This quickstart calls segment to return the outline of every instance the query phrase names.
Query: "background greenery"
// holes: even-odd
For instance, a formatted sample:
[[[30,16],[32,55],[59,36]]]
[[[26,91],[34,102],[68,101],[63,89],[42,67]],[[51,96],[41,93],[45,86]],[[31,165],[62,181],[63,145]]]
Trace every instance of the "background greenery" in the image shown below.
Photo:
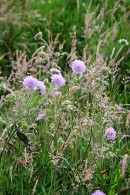
[[[106,53],[107,56],[113,47],[119,48],[118,40],[124,38],[130,42],[130,35],[129,37],[130,27],[129,22],[130,16],[129,15],[130,8],[129,1],[125,0],[117,1],[117,3],[113,0],[109,0],[105,2],[101,0],[92,1],[90,6],[90,1],[80,0],[81,1],[71,0],[72,1],[66,0],[59,1],[59,0],[42,1],[26,0],[12,1],[2,0],[1,5],[1,38],[0,43],[1,49],[0,53],[1,57],[1,62],[3,74],[8,74],[9,72],[6,66],[10,64],[10,60],[15,57],[16,50],[26,50],[28,57],[37,49],[39,45],[38,41],[34,41],[34,36],[39,30],[42,31],[44,39],[47,41],[51,38],[47,36],[52,36],[52,40],[59,32],[60,34],[59,40],[62,44],[64,41],[64,50],[69,53],[71,48],[71,44],[73,33],[74,26],[76,31],[77,45],[77,49],[78,55],[82,55],[82,50],[87,43],[88,49],[92,55],[95,48],[98,42],[100,34],[97,29],[91,37],[84,33],[85,17],[87,10],[92,17],[92,21],[89,27],[93,29],[100,25],[104,22],[101,32],[110,31],[113,27],[113,32],[109,36],[108,41],[102,46],[102,50]],[[130,58],[128,54],[120,65],[121,70],[121,74],[128,75],[128,69],[130,69]],[[65,58],[61,63],[61,67],[64,68]],[[96,20],[101,10],[103,15]],[[114,10],[114,14],[109,14]],[[127,48],[122,51],[125,53]]]

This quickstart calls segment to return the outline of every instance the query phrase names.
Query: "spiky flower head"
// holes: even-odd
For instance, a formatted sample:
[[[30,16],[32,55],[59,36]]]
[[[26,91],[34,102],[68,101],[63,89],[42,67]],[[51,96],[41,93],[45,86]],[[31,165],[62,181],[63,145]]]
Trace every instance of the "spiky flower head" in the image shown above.
[[[115,104],[116,109],[119,111],[123,110],[121,109],[123,108],[119,105],[117,105]]]
[[[32,76],[26,76],[23,81],[23,84],[26,89],[31,89],[36,90],[37,88],[37,84],[38,80]]]
[[[61,74],[53,74],[51,77],[51,79],[55,86],[60,87],[64,86],[66,81],[65,80]]]
[[[51,75],[52,73],[56,73],[61,74],[61,71],[59,69],[55,68],[51,68],[50,71]]]
[[[107,128],[105,131],[105,135],[107,138],[107,140],[115,140],[116,138],[116,133],[115,129],[114,129],[111,127]]]
[[[40,93],[44,96],[46,93],[46,89],[45,85],[43,81],[39,81],[37,82],[37,86],[40,90]]]
[[[86,67],[83,61],[79,60],[75,60],[74,62],[73,60],[71,67],[74,73],[75,72],[77,74],[81,74],[85,72]]]
[[[107,195],[105,193],[99,190],[97,190],[93,193],[91,194],[93,195]]]
[[[39,121],[44,119],[46,115],[44,114],[39,114],[37,118],[36,117],[36,121]]]

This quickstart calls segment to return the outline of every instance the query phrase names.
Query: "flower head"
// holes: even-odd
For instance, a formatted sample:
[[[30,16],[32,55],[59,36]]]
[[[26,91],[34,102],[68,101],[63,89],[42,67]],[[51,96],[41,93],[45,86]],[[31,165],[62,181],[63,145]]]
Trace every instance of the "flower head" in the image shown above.
[[[37,82],[37,86],[40,90],[40,93],[44,96],[46,93],[46,88],[44,84],[44,82],[40,81]]]
[[[50,73],[54,73],[52,72],[56,73],[61,74],[61,71],[59,69],[55,68],[51,68],[50,71]]]
[[[99,190],[97,190],[93,193],[91,194],[93,195],[107,195],[105,193]]]
[[[36,121],[39,121],[44,119],[46,115],[44,114],[39,114],[37,118],[36,117]]]
[[[31,89],[36,90],[37,88],[37,84],[38,80],[32,76],[29,76],[25,77],[23,81],[23,85],[24,85],[26,89]]]
[[[77,74],[81,74],[85,72],[86,67],[83,61],[79,60],[75,60],[74,62],[73,60],[71,67],[74,73],[75,72]]]
[[[116,138],[116,131],[111,127],[107,128],[105,131],[105,135],[107,138],[107,140],[115,140]]]
[[[51,77],[51,79],[55,86],[61,87],[64,86],[66,81],[65,80],[62,75],[58,74],[53,74]]]
[[[42,38],[42,32],[40,30],[34,37],[35,40],[39,38]]]
[[[119,111],[123,110],[122,109],[122,107],[118,105],[115,105],[116,109]]]

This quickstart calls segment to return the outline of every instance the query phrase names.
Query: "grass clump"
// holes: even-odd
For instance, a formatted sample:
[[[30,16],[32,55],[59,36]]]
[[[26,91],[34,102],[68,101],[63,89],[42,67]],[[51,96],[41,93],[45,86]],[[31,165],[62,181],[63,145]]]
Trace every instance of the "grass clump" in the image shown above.
[[[39,46],[29,58],[26,51],[16,51],[16,59],[11,59],[11,74],[7,77],[1,77],[0,91],[1,95],[0,140],[0,175],[1,179],[0,186],[0,192],[3,194],[18,194],[59,195],[100,194],[112,195],[117,194],[128,194],[130,186],[129,175],[129,150],[130,144],[129,139],[130,117],[129,96],[128,92],[129,88],[128,77],[120,75],[120,64],[126,63],[129,51],[128,49],[129,41],[121,36],[119,41],[116,29],[117,27],[118,15],[116,11],[118,5],[115,2],[114,7],[110,3],[108,12],[106,3],[100,11],[98,6],[95,12],[90,12],[89,8],[85,17],[85,24],[83,27],[83,34],[80,34],[80,39],[75,25],[71,30],[71,41],[69,50],[65,45],[66,40],[61,41],[59,33],[53,37],[50,30],[48,33],[48,42],[45,38],[41,28],[39,32],[36,32],[35,39]],[[105,17],[110,15],[113,12],[113,18]],[[35,6],[40,6],[40,0]],[[108,23],[102,23],[105,18]],[[53,1],[61,5],[60,1]],[[68,0],[66,6],[70,7]],[[76,8],[80,10],[80,6]],[[122,79],[122,83],[118,81]],[[121,22],[125,21],[122,18]]]

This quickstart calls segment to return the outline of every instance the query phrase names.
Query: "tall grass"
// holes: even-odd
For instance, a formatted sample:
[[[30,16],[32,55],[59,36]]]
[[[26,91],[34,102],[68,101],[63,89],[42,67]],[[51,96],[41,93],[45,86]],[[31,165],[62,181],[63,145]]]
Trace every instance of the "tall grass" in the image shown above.
[[[130,145],[129,138],[130,121],[129,87],[129,78],[120,74],[120,64],[125,64],[129,53],[127,42],[127,31],[124,37],[118,35],[118,25],[123,23],[127,17],[124,12],[122,19],[118,16],[117,8],[121,9],[119,2],[113,4],[103,4],[101,11],[97,5],[97,10],[88,9],[85,18],[85,24],[82,24],[82,34],[76,26],[71,29],[71,38],[65,38],[66,34],[62,36],[63,40],[60,38],[58,30],[54,30],[54,37],[51,31],[48,31],[48,39],[43,35],[35,38],[39,46],[29,59],[26,52],[16,51],[16,60],[11,60],[12,71],[8,78],[2,77],[1,92],[2,96],[1,101],[0,133],[0,175],[1,179],[0,186],[0,192],[2,195],[11,194],[16,194],[67,195],[91,194],[97,190],[101,191],[108,195],[123,194],[129,194],[130,185],[129,176],[130,171],[129,166],[129,149]],[[38,90],[29,89],[25,89],[23,81],[27,75],[32,75],[39,80],[44,82],[46,89],[46,93],[43,97]],[[59,69],[66,82],[64,86],[58,88],[52,81],[50,68],[55,68]],[[83,60],[87,68],[83,74],[77,74],[72,71],[71,65],[75,59]],[[73,16],[69,9],[74,7],[79,13],[86,6],[79,1],[74,1],[74,5],[67,1],[66,6],[68,9],[62,13],[70,13],[71,18]],[[116,131],[116,137],[112,140],[108,140],[105,130],[111,127]],[[62,7],[62,3],[58,1],[50,1],[50,4],[44,4],[46,11],[52,5],[52,13],[56,11],[53,9],[57,4]],[[80,14],[74,19],[74,23],[79,25]],[[34,5],[40,8],[41,3],[43,3],[39,1]],[[55,16],[53,19],[58,21],[61,17],[60,12],[57,20]],[[65,45],[69,39],[70,43],[69,48]],[[121,2],[122,7],[127,4]],[[40,31],[44,30],[39,26]],[[118,41],[126,37],[125,40]],[[71,21],[68,16],[69,22],[67,24]]]
[[[71,46],[71,41],[74,35],[72,30],[76,29],[77,47],[77,52],[78,56],[82,56],[82,52],[83,48],[87,45],[87,49],[92,55],[94,52],[99,39],[105,40],[105,44],[101,48],[106,55],[110,55],[110,51],[115,47],[118,49],[120,45],[116,44],[117,40],[125,38],[130,42],[129,35],[130,28],[129,25],[129,0],[117,1],[113,1],[109,0],[104,2],[103,0],[97,1],[84,1],[86,0],[78,1],[73,0],[61,1],[56,0],[46,1],[35,1],[31,0],[29,1],[21,0],[16,3],[14,0],[9,1],[2,0],[1,24],[1,28],[2,27],[0,44],[1,46],[1,61],[3,73],[4,75],[8,75],[10,73],[9,68],[4,65],[7,64],[11,66],[10,60],[15,60],[15,53],[16,49],[26,51],[30,59],[33,52],[39,47],[40,43],[39,41],[35,42],[34,37],[39,28],[43,33],[44,39],[48,42],[54,39],[58,34],[60,35],[59,39],[60,43],[64,43],[64,50],[69,53]],[[121,71],[124,75],[128,75],[125,70],[130,68],[127,62],[129,61],[129,54],[120,65]],[[62,58],[60,66],[64,69],[65,67],[61,64],[65,64],[66,59],[64,55]],[[124,47],[123,53],[125,54],[126,50]],[[86,27],[84,30],[84,21]]]

